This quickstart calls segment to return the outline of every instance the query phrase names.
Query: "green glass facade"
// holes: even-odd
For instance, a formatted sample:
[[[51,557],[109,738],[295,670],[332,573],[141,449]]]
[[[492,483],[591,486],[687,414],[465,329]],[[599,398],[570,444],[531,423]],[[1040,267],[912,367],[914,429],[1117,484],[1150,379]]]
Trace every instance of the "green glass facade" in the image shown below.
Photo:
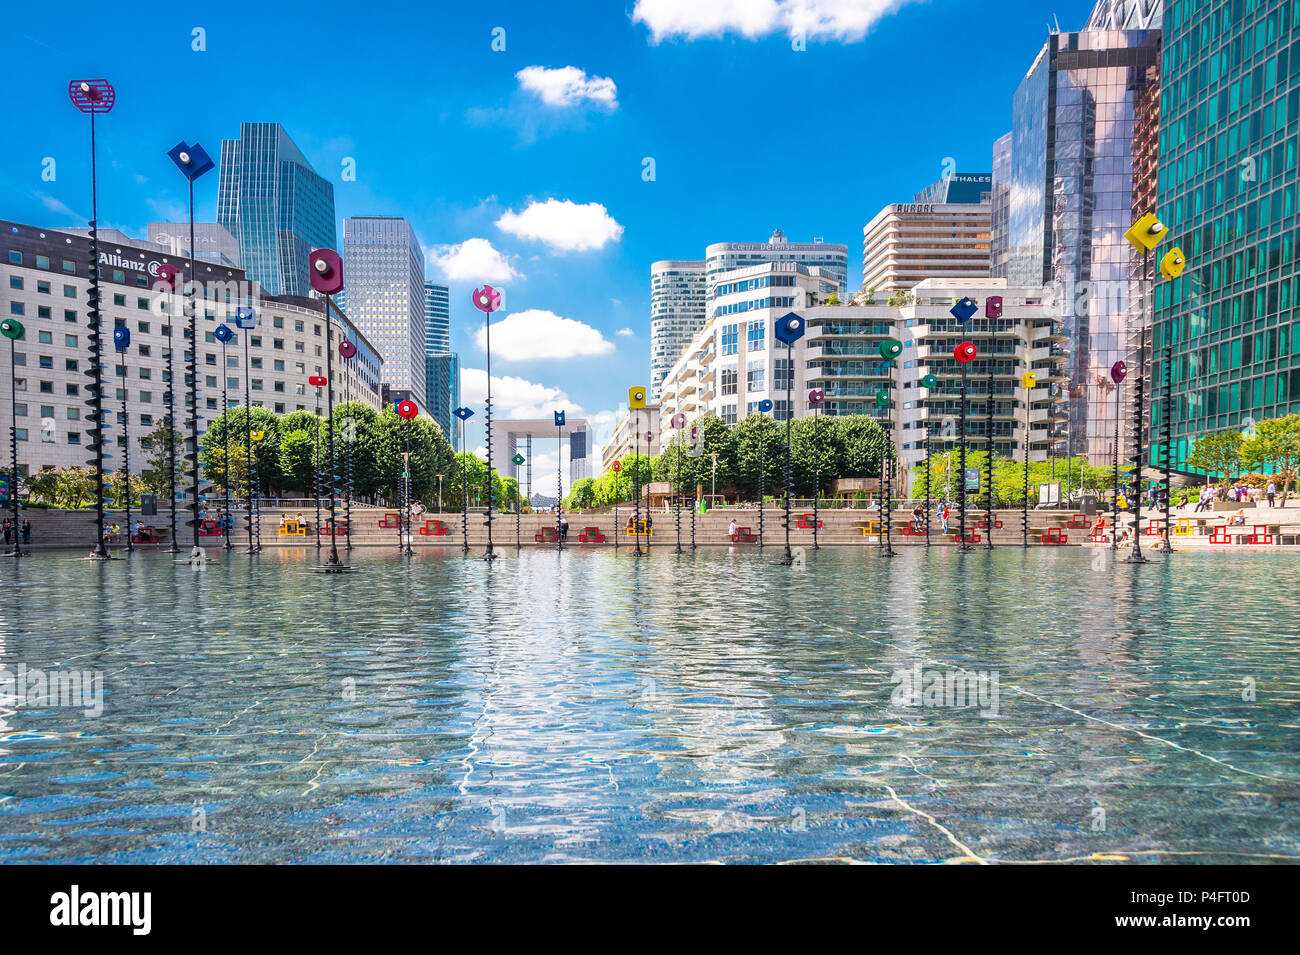
[[[1163,416],[1160,391],[1166,357],[1172,357],[1173,465],[1182,469],[1197,437],[1300,411],[1300,345],[1296,246],[1300,236],[1300,217],[1297,213],[1297,140],[1300,123],[1300,0],[1173,0],[1166,2],[1161,76],[1158,211],[1173,240],[1157,248],[1157,256],[1176,244],[1186,253],[1188,265],[1180,279],[1155,282],[1153,436]]]

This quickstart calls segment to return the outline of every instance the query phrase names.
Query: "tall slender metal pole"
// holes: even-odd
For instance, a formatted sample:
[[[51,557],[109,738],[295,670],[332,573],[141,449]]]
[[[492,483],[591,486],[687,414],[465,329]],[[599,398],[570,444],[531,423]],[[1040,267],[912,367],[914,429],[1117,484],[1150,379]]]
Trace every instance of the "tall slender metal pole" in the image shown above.
[[[487,461],[487,513],[486,526],[488,539],[483,560],[490,561],[495,559],[492,530],[494,493],[492,416],[491,385],[490,312],[485,312],[485,340],[487,391],[486,396],[486,439]]]
[[[120,370],[120,378],[122,389],[121,409],[122,419],[123,453],[123,470],[125,490],[126,533],[126,548],[129,554],[134,551],[131,528],[132,519],[131,502],[131,478],[129,462],[129,419],[127,407],[127,396],[125,354],[123,349]],[[15,531],[17,526],[15,521]]]
[[[185,455],[191,464],[191,491],[192,557],[201,556],[199,540],[200,522],[200,486],[197,387],[197,281],[195,275],[195,254],[194,195],[193,178],[188,180],[189,190],[189,213],[190,239],[188,281],[185,289],[188,308],[189,351],[184,355],[189,388],[188,399],[190,444]]]
[[[676,544],[675,553],[683,554],[681,535],[681,501],[682,497],[681,480],[682,456],[682,434],[679,429],[677,436],[677,464],[674,485],[674,505],[676,529]],[[760,545],[761,541],[761,494],[760,496]]]
[[[1134,469],[1135,475],[1133,508],[1135,517],[1134,528],[1133,550],[1124,562],[1133,564],[1149,562],[1141,553],[1140,538],[1142,534],[1141,515],[1143,460],[1144,453],[1142,435],[1144,411],[1144,379],[1146,371],[1146,336],[1144,327],[1139,329],[1139,347],[1138,372],[1135,384],[1136,396],[1134,423]],[[1146,274],[1151,254],[1147,253],[1144,263],[1144,278]],[[1145,293],[1143,315],[1145,319]]]
[[[19,477],[17,453],[16,406],[16,377],[15,338],[10,338],[11,370],[11,425],[10,430],[11,464],[9,494],[13,516],[14,546],[13,551],[5,556],[19,557],[23,556],[21,545],[19,511]]]
[[[221,343],[222,353],[222,406],[223,460],[224,478],[223,482],[225,511],[224,530],[224,546],[227,551],[233,548],[231,537],[233,526],[233,515],[230,482],[229,439],[230,424],[228,398],[228,380],[226,376],[227,360],[227,342],[223,339]]]
[[[561,530],[563,510],[562,497],[562,462],[563,440],[563,426],[557,426],[557,495],[556,518],[556,530],[557,550],[563,550],[563,543]]]
[[[316,397],[314,430],[315,434],[315,452],[313,460],[313,490],[315,521],[315,545],[318,552],[323,544],[321,530],[321,498],[323,489],[322,472],[323,460],[321,452],[321,389],[317,385],[315,393]]]
[[[326,353],[327,425],[328,455],[330,464],[329,507],[330,533],[330,552],[326,566],[342,570],[343,566],[339,558],[337,547],[336,509],[338,476],[336,466],[335,437],[333,417],[333,388],[332,359],[334,348],[331,335],[330,294],[325,294],[323,312],[325,325]]]
[[[966,487],[967,429],[968,364],[964,362],[961,365],[961,378],[959,404],[959,479],[958,483],[959,531],[958,552],[970,552],[971,548],[967,540],[966,521],[966,504],[967,494]]]
[[[1024,454],[1022,488],[1022,548],[1029,548],[1029,499],[1030,463],[1031,402],[1029,396],[1032,389],[1027,379],[1021,379],[1026,394],[1025,409]]]
[[[764,546],[765,526],[765,436],[760,428],[759,439],[759,491],[758,495],[759,515],[759,545],[760,551]]]
[[[792,433],[793,403],[792,397],[794,372],[792,353],[793,346],[792,342],[787,342],[787,360],[786,449],[784,499],[784,513],[783,520],[785,536],[784,552],[780,564],[787,566],[793,565],[793,556],[790,545],[790,521],[791,499],[793,488],[793,472],[791,442]]]
[[[819,456],[820,452],[819,433],[819,412],[820,402],[813,404],[813,433],[812,448],[814,480],[813,511],[813,550],[820,550],[818,535],[819,517],[819,506],[818,502],[820,490]]]
[[[244,362],[243,374],[245,397],[244,405],[246,440],[246,501],[248,516],[248,527],[249,541],[247,554],[255,554],[260,547],[254,543],[254,528],[255,520],[260,523],[260,514],[255,516],[254,501],[254,488],[255,476],[254,453],[252,437],[252,416],[251,393],[249,374],[251,367],[249,356],[249,342],[251,327],[243,334]],[[317,416],[319,416],[319,393],[318,391]],[[319,520],[317,530],[319,538]]]
[[[639,443],[640,434],[639,427],[639,410],[636,410],[635,417],[636,438],[634,464],[634,491],[635,495],[634,508],[634,537],[635,543],[634,556],[643,556],[640,540],[641,536],[641,525],[640,510],[641,494],[640,490]]]
[[[1166,345],[1162,374],[1162,475],[1164,499],[1163,515],[1164,531],[1156,551],[1169,554],[1173,551],[1171,539],[1171,508],[1172,504],[1171,479],[1173,446],[1172,441],[1172,364],[1173,356],[1171,335]]]
[[[882,457],[882,469],[884,489],[883,527],[882,532],[878,539],[881,556],[890,557],[896,556],[892,546],[892,521],[894,461],[894,418],[896,402],[894,400],[894,372],[897,362],[893,359],[885,359],[888,378],[890,400],[888,406],[884,453]]]
[[[404,446],[402,482],[402,507],[399,517],[399,540],[401,540],[404,530],[405,536],[401,553],[410,557],[414,553],[411,544],[411,540],[413,532],[410,469],[410,420],[402,419],[403,442]]]
[[[992,326],[990,322],[990,340],[988,362],[988,401],[986,415],[986,426],[987,434],[985,472],[986,494],[986,517],[987,533],[985,539],[985,549],[991,550],[993,546],[992,538],[997,519],[995,508],[993,477],[993,459],[995,447],[994,436],[995,386],[994,374],[995,358]]]
[[[925,411],[925,466],[926,472],[925,476],[924,523],[925,545],[928,550],[931,546],[930,534],[931,530],[932,480],[932,463],[931,428],[929,422],[929,412],[927,407]]]
[[[468,482],[460,455],[463,450],[456,455],[457,470],[462,488],[462,531],[463,541],[462,550],[464,554],[468,554],[470,549],[468,543]],[[465,445],[464,430],[464,419],[461,419],[459,424],[460,432],[459,446],[463,449]]]
[[[94,425],[93,446],[95,453],[96,510],[96,539],[91,554],[98,559],[108,559],[109,555],[104,543],[104,429],[102,399],[103,373],[101,335],[101,305],[97,203],[97,181],[95,127],[95,111],[92,104],[90,116],[92,201],[91,240],[91,265],[92,301],[88,319],[92,384],[89,389],[91,396],[87,404],[91,408]],[[175,516],[173,503],[173,540],[172,551],[176,550],[174,539]],[[173,466],[174,470],[174,448],[173,444]]]
[[[1118,502],[1120,473],[1119,469],[1120,453],[1120,425],[1121,415],[1120,382],[1114,382],[1115,388],[1115,429],[1113,453],[1114,465],[1112,500],[1113,523],[1112,532],[1112,553],[1117,552],[1119,543],[1119,511]]]

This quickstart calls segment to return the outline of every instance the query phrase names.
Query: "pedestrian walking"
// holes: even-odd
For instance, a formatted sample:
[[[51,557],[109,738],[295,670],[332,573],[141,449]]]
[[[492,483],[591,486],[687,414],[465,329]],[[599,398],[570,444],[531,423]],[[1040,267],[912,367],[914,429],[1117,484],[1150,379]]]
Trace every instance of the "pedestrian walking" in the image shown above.
[[[1266,493],[1269,508],[1275,507],[1276,487],[1274,481],[1270,480],[1267,486]]]
[[[22,528],[23,544],[30,544],[31,530],[30,520],[24,519],[22,523]]]

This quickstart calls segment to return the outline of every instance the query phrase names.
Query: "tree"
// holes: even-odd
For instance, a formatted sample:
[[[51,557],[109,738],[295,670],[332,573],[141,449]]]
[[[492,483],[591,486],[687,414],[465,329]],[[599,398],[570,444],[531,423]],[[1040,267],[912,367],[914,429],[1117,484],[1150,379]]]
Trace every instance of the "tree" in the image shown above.
[[[316,435],[303,430],[291,430],[281,435],[280,441],[278,467],[282,477],[282,487],[307,494],[312,493],[315,485],[316,449]]]
[[[174,429],[168,429],[165,415],[150,433],[140,439],[140,445],[145,453],[146,468],[141,470],[141,480],[146,489],[159,496],[168,495],[173,475],[171,469],[171,449],[175,447],[176,461],[175,479],[180,480],[183,461],[184,443],[182,435]]]
[[[237,469],[235,465],[235,448],[237,444],[245,454],[249,432],[262,432],[262,439],[253,441],[253,452],[258,478],[258,493],[264,494],[283,485],[283,478],[279,464],[280,418],[265,408],[254,406],[250,409],[235,407],[216,417],[200,440],[199,457],[205,479],[219,489],[224,489],[227,470],[223,448],[229,430],[230,462],[229,472],[233,478]],[[232,494],[237,493],[232,485]]]
[[[1300,461],[1300,415],[1294,414],[1261,422],[1256,426],[1255,433],[1242,441],[1240,453],[1240,459],[1243,466],[1252,470],[1268,470],[1283,476],[1282,487],[1283,496],[1282,505],[1286,505],[1297,465]]]
[[[1188,467],[1203,471],[1210,477],[1229,478],[1240,472],[1242,447],[1244,440],[1242,434],[1236,430],[1207,434],[1198,439],[1186,462]],[[1226,498],[1226,488],[1220,490],[1218,497],[1221,501]]]

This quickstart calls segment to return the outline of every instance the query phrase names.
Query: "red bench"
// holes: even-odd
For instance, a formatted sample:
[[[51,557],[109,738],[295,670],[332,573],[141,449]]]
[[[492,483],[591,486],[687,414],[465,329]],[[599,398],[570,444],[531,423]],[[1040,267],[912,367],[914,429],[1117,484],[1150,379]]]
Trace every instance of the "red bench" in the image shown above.
[[[607,537],[602,533],[598,527],[585,527],[579,535],[578,539],[580,543],[588,544],[607,543]]]
[[[389,529],[396,529],[400,526],[404,526],[408,523],[403,521],[398,513],[394,512],[385,512],[383,519],[378,522],[378,527]]]
[[[434,519],[428,519],[423,527],[418,530],[418,534],[426,536],[444,536],[449,534],[449,529],[442,521]]]
[[[1069,529],[1089,529],[1090,526],[1085,515],[1076,513],[1072,515],[1064,526]]]
[[[1163,519],[1151,519],[1147,527],[1144,532],[1145,536],[1159,537],[1164,535],[1164,523]]]
[[[1273,536],[1269,534],[1267,525],[1253,525],[1251,534],[1247,536],[1245,542],[1248,544],[1273,544]]]
[[[1050,528],[1042,535],[1040,535],[1040,543],[1050,545],[1063,544],[1068,543],[1068,536],[1061,528]]]
[[[731,542],[736,543],[758,543],[758,538],[753,532],[751,527],[745,527],[738,527],[735,533],[730,535]]]
[[[141,527],[136,535],[132,535],[132,542],[138,544],[157,544],[162,542],[160,529],[151,527]]]
[[[550,543],[558,543],[558,537],[555,528],[549,527],[543,527],[534,536],[535,543],[543,544]]]
[[[905,536],[926,536],[926,531],[924,525],[918,526],[909,521],[901,528],[901,534]]]
[[[813,515],[809,513],[805,513],[800,516],[795,527],[802,529],[821,529],[824,525],[824,521],[820,519],[814,520]]]
[[[980,529],[984,530],[988,530],[988,518],[984,518],[976,522],[975,526]],[[994,515],[994,529],[1003,529],[1003,522]]]
[[[1228,525],[1220,525],[1212,528],[1212,532],[1209,538],[1209,542],[1213,544],[1232,544],[1232,537],[1227,533]]]
[[[222,532],[216,519],[201,519],[199,523],[198,536],[220,536]]]
[[[964,540],[959,532],[953,535],[955,542],[959,544],[964,543],[973,544],[980,543],[981,539],[980,535],[974,530],[967,531],[967,536]]]
[[[340,520],[332,523],[335,529],[333,533],[335,537],[348,534],[347,520]],[[331,522],[327,519],[318,526],[318,536],[331,536]]]

